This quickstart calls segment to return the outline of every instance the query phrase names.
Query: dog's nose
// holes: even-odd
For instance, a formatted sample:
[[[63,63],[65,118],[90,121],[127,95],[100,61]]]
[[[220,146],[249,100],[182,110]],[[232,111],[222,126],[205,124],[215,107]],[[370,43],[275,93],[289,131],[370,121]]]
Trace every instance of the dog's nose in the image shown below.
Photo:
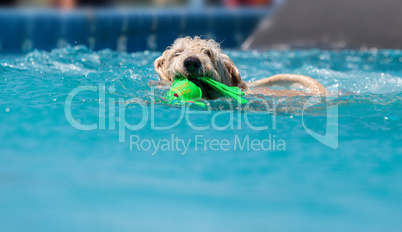
[[[201,66],[201,60],[200,62],[199,58],[195,57],[189,57],[184,60],[184,67],[185,67],[187,71],[193,72],[198,70]]]

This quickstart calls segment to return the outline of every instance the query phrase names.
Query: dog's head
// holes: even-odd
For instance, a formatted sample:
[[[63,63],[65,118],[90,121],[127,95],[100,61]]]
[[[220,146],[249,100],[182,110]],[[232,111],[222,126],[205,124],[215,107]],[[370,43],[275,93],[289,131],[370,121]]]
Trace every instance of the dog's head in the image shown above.
[[[168,47],[166,51],[161,56],[155,60],[154,65],[156,71],[163,80],[173,81],[176,76],[183,76],[190,79],[193,77],[207,76],[217,81],[225,84],[229,86],[236,86],[248,91],[248,87],[241,79],[239,71],[230,58],[222,52],[218,43],[213,40],[204,40],[198,37],[187,37],[176,39],[172,46]]]

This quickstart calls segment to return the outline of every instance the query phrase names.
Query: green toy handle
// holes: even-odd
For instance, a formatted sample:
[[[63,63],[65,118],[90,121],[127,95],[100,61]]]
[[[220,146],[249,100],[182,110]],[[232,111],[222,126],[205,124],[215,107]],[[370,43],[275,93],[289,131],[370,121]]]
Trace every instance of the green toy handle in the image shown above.
[[[199,77],[199,79],[210,86],[216,91],[225,96],[231,97],[231,98],[235,99],[238,103],[243,104],[247,103],[249,102],[245,99],[241,97],[245,95],[244,91],[243,93],[240,88],[236,87],[231,87],[224,84],[216,81],[209,77],[204,77]]]

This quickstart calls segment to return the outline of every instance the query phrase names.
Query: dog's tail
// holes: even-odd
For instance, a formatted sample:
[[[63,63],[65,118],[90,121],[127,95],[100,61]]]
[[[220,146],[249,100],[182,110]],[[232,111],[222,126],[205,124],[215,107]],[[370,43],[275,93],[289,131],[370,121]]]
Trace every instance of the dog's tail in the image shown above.
[[[302,75],[292,74],[278,74],[264,79],[252,82],[247,83],[249,88],[264,87],[268,87],[279,86],[287,88],[292,87],[305,89],[308,92],[315,95],[323,95],[327,94],[327,89],[317,81],[310,77]]]

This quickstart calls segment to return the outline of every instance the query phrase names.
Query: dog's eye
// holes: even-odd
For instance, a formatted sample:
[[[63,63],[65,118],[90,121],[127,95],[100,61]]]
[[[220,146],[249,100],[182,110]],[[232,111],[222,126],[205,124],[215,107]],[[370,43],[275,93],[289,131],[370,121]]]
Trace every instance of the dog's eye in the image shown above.
[[[204,54],[206,54],[210,59],[212,56],[212,54],[210,50],[204,50]]]
[[[173,55],[175,57],[180,56],[182,54],[183,50],[179,49],[178,51],[177,49]]]

